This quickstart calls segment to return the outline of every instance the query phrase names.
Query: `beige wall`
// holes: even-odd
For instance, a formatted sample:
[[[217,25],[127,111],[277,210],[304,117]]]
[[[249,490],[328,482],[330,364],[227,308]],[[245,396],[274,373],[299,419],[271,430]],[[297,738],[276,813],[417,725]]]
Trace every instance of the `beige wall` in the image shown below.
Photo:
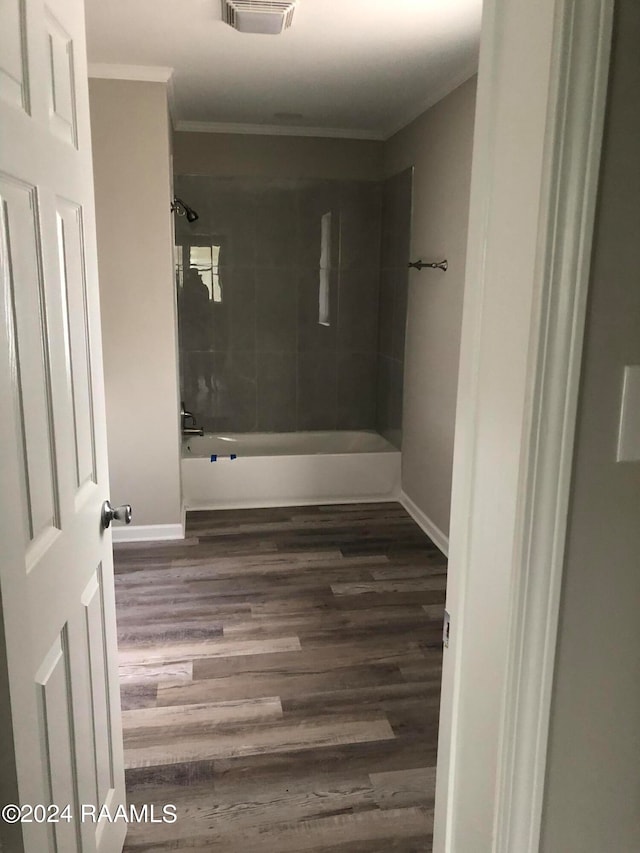
[[[166,86],[159,83],[106,80],[90,80],[90,95],[107,416],[108,442],[112,503],[131,502],[136,525],[175,524],[181,522],[178,397],[174,277],[172,259],[171,180]]]
[[[412,240],[412,258],[430,261],[449,260],[449,270],[445,273],[435,270],[411,271],[405,353],[402,483],[404,491],[444,534],[448,536],[450,505],[454,429],[463,294],[476,84],[475,76],[449,95],[388,141],[385,146],[384,171],[389,176],[409,166],[414,165]]]
[[[569,536],[561,612],[541,850],[545,853],[637,853],[640,849],[640,500],[640,463],[615,463],[623,365],[640,364],[640,54],[640,7],[635,0],[620,0],[617,9],[611,84],[597,220],[581,399],[580,403]]]
[[[176,175],[212,175],[222,177],[252,177],[375,180],[382,176],[383,142],[328,138],[177,132],[174,136],[174,171]]]

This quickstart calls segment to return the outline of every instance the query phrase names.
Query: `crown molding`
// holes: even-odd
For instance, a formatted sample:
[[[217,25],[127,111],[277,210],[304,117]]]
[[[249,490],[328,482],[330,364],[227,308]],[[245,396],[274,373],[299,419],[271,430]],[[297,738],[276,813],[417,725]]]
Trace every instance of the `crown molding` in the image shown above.
[[[192,121],[180,120],[175,122],[175,130],[185,132],[216,133],[255,135],[317,137],[382,141],[386,138],[382,132],[357,129],[274,125],[231,123]]]
[[[158,66],[130,65],[105,63],[88,63],[88,77],[93,78],[127,80],[149,82],[169,83],[173,75],[174,69],[170,67]]]

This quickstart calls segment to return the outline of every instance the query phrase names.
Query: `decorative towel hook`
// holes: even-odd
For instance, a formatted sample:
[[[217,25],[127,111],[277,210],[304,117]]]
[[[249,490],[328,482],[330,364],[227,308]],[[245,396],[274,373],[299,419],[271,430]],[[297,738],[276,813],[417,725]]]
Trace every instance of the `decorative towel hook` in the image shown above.
[[[409,262],[408,267],[410,268],[414,268],[418,270],[422,270],[424,268],[428,268],[439,269],[443,271],[447,271],[448,267],[448,261],[444,260],[439,262],[433,262],[427,263],[420,260],[416,262]]]

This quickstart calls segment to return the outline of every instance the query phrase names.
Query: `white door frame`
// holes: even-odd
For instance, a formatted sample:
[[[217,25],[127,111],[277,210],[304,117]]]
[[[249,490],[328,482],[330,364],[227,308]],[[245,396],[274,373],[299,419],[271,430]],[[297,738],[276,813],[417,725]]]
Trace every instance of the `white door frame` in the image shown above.
[[[454,462],[447,607],[451,617],[451,642],[444,656],[434,837],[434,853],[535,853],[539,846],[548,732],[595,205],[606,99],[614,0],[485,0],[480,58]]]

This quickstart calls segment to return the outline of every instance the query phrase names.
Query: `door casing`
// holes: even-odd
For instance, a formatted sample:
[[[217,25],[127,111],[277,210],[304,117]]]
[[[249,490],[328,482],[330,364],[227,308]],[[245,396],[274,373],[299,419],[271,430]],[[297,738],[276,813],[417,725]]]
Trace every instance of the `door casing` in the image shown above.
[[[551,696],[593,226],[608,74],[614,0],[485,0],[480,55],[454,459],[447,609],[451,615],[451,638],[444,655],[434,838],[435,853],[465,853],[469,850],[532,853],[538,850]]]

